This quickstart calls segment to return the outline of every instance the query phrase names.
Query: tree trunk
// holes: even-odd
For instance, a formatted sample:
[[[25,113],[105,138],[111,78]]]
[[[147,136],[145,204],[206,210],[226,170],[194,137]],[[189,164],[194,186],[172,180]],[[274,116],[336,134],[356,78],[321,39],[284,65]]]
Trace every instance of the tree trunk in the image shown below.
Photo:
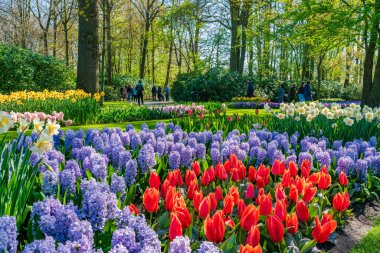
[[[68,30],[67,24],[65,21],[63,24],[64,29],[65,45],[65,61],[67,66],[69,66],[69,47]]]
[[[165,86],[168,85],[170,76],[171,63],[172,59],[172,54],[174,41],[172,39],[170,44],[169,51],[169,56],[167,68],[165,82]]]
[[[53,57],[56,57],[57,49],[57,28],[58,30],[57,25],[58,25],[57,22],[57,16],[58,15],[54,14],[53,25]]]
[[[43,29],[45,30],[43,30],[43,35],[44,49],[44,53],[47,57],[48,53],[48,30]]]
[[[112,47],[111,28],[111,17],[112,5],[111,0],[107,0],[106,3],[105,11],[106,25],[106,34],[107,58],[107,85],[112,85]]]
[[[150,26],[149,18],[146,18],[145,23],[145,29],[143,37],[143,43],[140,67],[140,79],[142,79],[144,78],[145,70],[146,58],[147,54],[148,40],[148,34]]]
[[[77,88],[82,89],[90,93],[95,93],[99,91],[98,72],[99,74],[98,65],[99,56],[98,39],[98,16],[97,1],[89,0],[79,0],[78,5],[79,14],[78,49],[77,83]]]

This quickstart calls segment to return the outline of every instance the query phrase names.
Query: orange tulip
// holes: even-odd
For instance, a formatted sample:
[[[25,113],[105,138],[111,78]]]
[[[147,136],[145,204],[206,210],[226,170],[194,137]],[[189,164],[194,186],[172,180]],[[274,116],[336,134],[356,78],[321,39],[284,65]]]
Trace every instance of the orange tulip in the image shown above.
[[[209,195],[202,200],[202,201],[199,206],[199,217],[203,219],[204,219],[210,214],[211,208],[211,201]]]
[[[149,186],[152,188],[156,188],[158,191],[160,188],[160,179],[159,175],[155,172],[153,172],[155,171],[151,172],[149,180]]]
[[[291,176],[293,177],[297,176],[298,172],[298,167],[296,163],[292,161],[290,161],[288,167],[289,171]]]
[[[157,212],[158,208],[159,208],[158,204],[159,196],[159,192],[157,189],[153,188],[147,188],[143,195],[143,203],[145,208],[147,212],[151,213],[153,212]]]
[[[182,225],[180,220],[176,214],[175,213],[171,213],[170,220],[169,234],[169,238],[170,240],[174,240],[177,236],[182,236]]]
[[[339,177],[339,181],[342,186],[344,186],[348,185],[348,179],[346,175],[342,170]]]
[[[204,223],[204,229],[206,237],[209,241],[217,243],[222,242],[224,238],[225,232],[225,225],[224,216],[223,212],[219,210],[211,217],[213,218],[207,217]]]
[[[275,215],[272,215],[267,217],[266,222],[267,227],[271,240],[276,243],[279,242],[280,242],[283,240],[284,232],[284,226],[280,219]]]
[[[199,210],[200,203],[203,201],[204,195],[203,197],[203,192],[201,191],[195,191],[194,193],[193,200],[194,208],[196,211],[200,211]]]
[[[259,220],[260,212],[259,208],[258,208],[252,204],[251,204],[247,206],[241,216],[241,218],[240,223],[241,227],[247,231],[249,231],[252,226],[257,224]]]
[[[333,205],[334,209],[340,212],[344,211],[348,209],[350,205],[350,197],[347,191],[343,193],[337,193],[333,198]]]
[[[312,187],[312,184],[309,184],[305,189],[304,194],[302,198],[304,201],[308,203],[309,202],[313,199],[316,193],[317,189],[316,187]]]
[[[169,180],[167,179],[165,179],[162,184],[161,187],[161,195],[164,200],[166,198],[166,194],[168,189],[170,186]]]
[[[240,249],[240,253],[262,253],[262,249],[260,245],[258,245],[254,247],[253,247],[250,245],[244,245],[246,246],[241,245]]]
[[[307,222],[310,218],[310,216],[307,205],[306,204],[303,200],[299,200],[296,205],[296,212],[298,217],[300,221],[305,222]]]
[[[194,192],[199,191],[199,187],[197,181],[195,180],[193,180],[190,184],[188,188],[187,194],[187,198],[191,200],[193,200]]]
[[[292,215],[287,214],[286,219],[286,227],[289,228],[289,231],[291,234],[295,234],[298,230],[298,220],[297,216],[295,212],[293,212]]]
[[[332,233],[334,232],[337,226],[337,222],[335,220],[331,220],[327,221],[323,224],[322,225],[317,215],[315,218],[315,222],[316,224],[314,229],[312,233],[312,235],[315,241],[319,242],[317,243],[322,243],[326,242],[331,234]]]
[[[227,215],[231,214],[233,210],[234,204],[235,206],[234,197],[232,195],[228,194],[227,194],[224,199],[224,202],[223,213]]]
[[[257,246],[260,242],[260,233],[258,225],[252,225],[250,229],[247,236],[246,243],[247,244],[251,245],[253,247]]]
[[[289,193],[289,199],[292,201],[296,203],[298,200],[298,191],[296,186],[295,185],[291,185]]]
[[[177,194],[176,188],[170,186],[167,192],[165,199],[165,208],[170,212],[172,211],[174,207],[175,199],[178,195]]]
[[[185,183],[187,187],[190,187],[190,183],[195,180],[197,180],[197,177],[194,171],[192,170],[186,170],[185,177]]]
[[[320,176],[319,182],[318,184],[318,188],[322,190],[325,190],[329,188],[331,183],[331,177],[326,170],[326,167],[324,166],[321,171]]]

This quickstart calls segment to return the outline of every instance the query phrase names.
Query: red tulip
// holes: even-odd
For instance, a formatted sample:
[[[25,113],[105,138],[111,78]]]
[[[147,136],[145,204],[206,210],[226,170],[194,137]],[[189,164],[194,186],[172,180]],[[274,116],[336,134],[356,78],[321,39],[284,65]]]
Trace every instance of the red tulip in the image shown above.
[[[211,182],[215,181],[215,170],[212,165],[207,171],[208,175],[209,175],[210,181]]]
[[[248,177],[249,181],[254,182],[256,181],[256,173],[257,173],[255,168],[252,166],[250,166],[248,170]]]
[[[317,215],[315,218],[315,222],[316,224],[314,229],[312,233],[312,235],[315,241],[319,242],[317,243],[322,243],[326,242],[331,234],[332,233],[334,232],[337,226],[337,222],[334,220],[327,221],[323,224],[322,225]]]
[[[191,200],[193,200],[194,193],[195,191],[199,191],[199,189],[198,184],[196,180],[193,180],[190,184],[188,188],[187,194],[187,198]]]
[[[333,198],[333,205],[334,209],[340,212],[344,211],[348,209],[350,205],[350,197],[347,191],[343,193],[337,193]]]
[[[289,199],[292,201],[296,203],[298,200],[298,191],[296,186],[295,185],[291,185],[289,193]]]
[[[348,185],[348,179],[346,175],[342,170],[339,177],[339,181],[342,186],[344,186]]]
[[[239,165],[238,170],[239,178],[240,180],[244,180],[246,178],[247,170],[243,163],[239,161],[240,162]]]
[[[322,190],[325,190],[329,188],[331,183],[331,177],[328,173],[328,172],[322,169],[321,174],[320,172],[320,177],[318,185],[318,188]],[[324,167],[325,169],[325,166]]]
[[[312,183],[313,185],[317,185],[320,179],[320,174],[319,172],[317,173],[313,173],[308,177],[307,181],[308,183]]]
[[[215,190],[215,196],[217,201],[219,201],[223,200],[223,192],[221,187],[219,186],[217,186]]]
[[[250,246],[254,247],[260,243],[260,233],[258,225],[254,225],[253,227],[252,225],[249,231],[247,236],[246,243],[247,244],[252,245]]]
[[[211,208],[212,212],[214,210],[216,210],[217,204],[217,200],[215,194],[216,193],[209,193],[208,197],[209,196],[210,198],[211,204]]]
[[[283,176],[281,180],[281,185],[282,183],[283,187],[288,188],[290,187],[293,181],[292,177],[291,179],[290,171],[288,170],[286,170],[283,174]]]
[[[129,208],[130,212],[134,214],[136,217],[139,213],[135,205],[131,203],[130,202]]]
[[[238,216],[240,219],[246,207],[246,205],[243,199],[239,199],[238,203],[237,204]]]
[[[276,200],[286,200],[286,195],[284,190],[281,184],[276,184],[275,188],[275,192]]]
[[[201,179],[201,185],[206,186],[208,186],[210,182],[210,178],[209,174],[207,170],[203,171]]]
[[[297,188],[298,192],[299,195],[303,195],[304,193],[305,188],[306,184],[306,182],[305,178],[303,178],[297,177],[295,180],[295,184]]]
[[[233,120],[232,117],[233,116],[228,116],[228,122],[231,122]]]
[[[310,202],[314,197],[316,193],[317,189],[316,187],[312,187],[312,184],[308,184],[306,188],[305,189],[304,194],[302,198],[306,203]]]
[[[310,162],[309,160],[303,160],[302,164],[301,165],[301,173],[303,178],[308,178],[311,169]]]
[[[272,166],[272,171],[271,171],[273,175],[283,175],[285,171],[286,167],[285,162],[283,161],[275,160],[274,164]]]
[[[293,212],[292,215],[287,214],[286,217],[286,227],[289,228],[289,232],[292,234],[295,234],[298,230],[298,220],[297,216],[295,212]]]
[[[171,213],[170,220],[169,234],[169,238],[170,240],[174,240],[177,236],[182,236],[182,225],[180,220],[176,214],[175,213]]]
[[[172,211],[174,207],[175,199],[177,197],[177,193],[176,188],[170,186],[167,192],[165,199],[165,208],[170,212]]]
[[[266,222],[267,227],[271,240],[276,243],[279,242],[280,242],[283,240],[284,232],[284,226],[280,219],[275,215],[272,215],[267,217]]]
[[[298,172],[298,167],[296,163],[292,161],[290,161],[288,167],[289,171],[291,176],[293,177],[297,176]]]
[[[272,212],[272,200],[271,195],[269,192],[268,195],[263,195],[258,197],[258,199],[260,207],[260,214],[264,216],[270,215]]]
[[[204,223],[204,229],[206,237],[209,241],[217,243],[222,242],[224,238],[225,232],[225,224],[223,212],[219,210],[211,217],[213,218],[207,217]]]
[[[194,161],[196,162],[193,162],[192,167],[192,169],[198,177],[199,173],[200,175],[200,165],[198,161]]]
[[[245,196],[246,199],[253,199],[254,197],[254,185],[252,183],[248,183],[248,184]]]
[[[199,210],[200,203],[203,201],[204,195],[203,197],[203,192],[201,191],[195,191],[193,196],[193,200],[194,208],[196,211],[200,211]]]
[[[164,198],[165,199],[167,191],[170,186],[169,180],[167,179],[165,179],[162,184],[161,187],[161,194],[162,198]]]
[[[234,204],[235,206],[234,197],[232,195],[228,194],[227,194],[224,199],[224,202],[223,213],[227,215],[231,214],[233,210]]]
[[[231,180],[234,182],[236,182],[240,180],[240,177],[239,172],[237,168],[233,168],[230,170],[231,176]]]
[[[182,229],[186,229],[191,224],[191,220],[192,220],[191,216],[186,206],[184,205],[175,205],[173,212],[176,214],[180,221],[182,226]]]
[[[197,177],[194,171],[192,170],[186,170],[185,177],[185,182],[187,187],[189,187],[191,182],[194,180],[197,180]]]
[[[307,222],[310,218],[310,216],[307,205],[306,204],[303,200],[299,200],[296,205],[296,212],[298,217],[300,221],[305,222]]]
[[[246,230],[249,231],[252,226],[257,224],[259,220],[260,215],[260,211],[259,208],[258,208],[252,204],[251,204],[247,206],[242,214],[240,222],[241,227]]]
[[[239,193],[238,189],[234,186],[233,186],[231,187],[230,188],[228,194],[233,196],[234,198],[234,203],[237,203],[239,199]]]
[[[333,220],[333,214],[330,214],[324,213],[322,218],[321,223],[323,225],[328,222]]]
[[[260,245],[258,245],[254,247],[253,247],[249,245],[244,245],[246,246],[241,245],[240,249],[240,253],[262,253],[262,249]]]
[[[286,200],[280,200],[276,202],[275,207],[274,214],[277,215],[278,218],[283,221],[285,220],[287,212],[286,207],[287,207],[285,201]]]
[[[228,216],[226,216],[224,220],[226,225],[232,228],[235,228],[235,224],[233,220]]]
[[[258,169],[256,175],[256,185],[258,188],[262,188],[266,186],[269,183],[270,179],[270,168],[266,167],[265,166],[261,164]]]
[[[159,175],[155,172],[154,171],[150,173],[149,184],[150,187],[152,188],[156,188],[158,191],[160,188],[160,179]]]
[[[221,180],[223,181],[228,179],[228,175],[226,170],[224,166],[220,163],[218,163],[215,168],[215,176]]]
[[[181,171],[178,169],[173,171],[176,178],[176,186],[179,186],[183,185],[184,182],[183,181]]]
[[[199,217],[203,219],[204,219],[210,214],[211,208],[211,201],[209,195],[202,200],[202,201],[199,206]]]
[[[143,203],[145,208],[147,212],[151,213],[153,212],[157,212],[158,208],[159,208],[158,204],[159,196],[159,192],[157,189],[153,188],[147,188],[143,196]]]
[[[177,174],[174,172],[178,170],[172,170],[174,171],[169,171],[167,177],[165,178],[169,181],[169,185],[173,187],[176,187],[178,183],[177,180],[178,180],[177,178]]]
[[[204,119],[204,114],[201,112],[199,115],[200,119]]]

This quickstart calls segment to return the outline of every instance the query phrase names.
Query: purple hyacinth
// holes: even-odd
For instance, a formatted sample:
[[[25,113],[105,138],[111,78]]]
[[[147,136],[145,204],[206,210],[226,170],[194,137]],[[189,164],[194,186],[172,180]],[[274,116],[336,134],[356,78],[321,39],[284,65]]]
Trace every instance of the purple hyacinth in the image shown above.
[[[211,160],[212,158],[212,162],[215,166],[218,162],[222,162],[222,155],[220,153],[219,149],[215,148],[211,148],[210,152]]]
[[[367,177],[367,174],[368,164],[367,160],[363,159],[359,159],[356,161],[355,168],[359,181],[365,182]]]
[[[162,158],[161,157],[166,153],[166,142],[164,141],[159,140],[158,142],[157,140],[155,152],[157,153],[158,157]]]
[[[331,164],[331,160],[329,152],[325,151],[320,151],[315,154],[316,161],[317,160],[320,164],[322,166],[326,166],[328,168],[330,165]]]
[[[0,252],[3,252],[16,253],[17,249],[18,242],[17,239],[17,233],[16,220],[14,217],[10,216],[4,216],[0,217]]]
[[[196,150],[192,148],[189,145],[181,150],[181,165],[185,167],[190,167],[193,161],[194,156],[196,155]]]
[[[190,241],[188,237],[186,235],[185,237],[181,236],[177,236],[171,243],[170,241],[169,252],[170,253],[191,253]]]
[[[115,216],[118,209],[117,206],[117,199],[115,194],[110,191],[108,185],[104,183],[100,183],[93,180],[87,181],[83,181],[81,185],[82,194],[83,196],[81,212],[81,217],[86,219],[90,221],[95,231],[99,231],[103,229],[105,224],[108,219],[113,219]]]
[[[83,162],[83,167],[84,169],[88,169],[92,174],[97,179],[105,180],[107,176],[107,172],[108,166],[107,162],[104,156],[98,153],[92,153],[90,157],[86,157]]]
[[[139,165],[142,173],[145,174],[148,172],[148,169],[152,169],[156,164],[155,156],[155,152],[153,146],[149,144],[145,144],[142,148],[139,153],[138,160]]]
[[[125,181],[127,186],[130,186],[134,184],[136,176],[137,176],[137,166],[138,168],[137,161],[134,159],[132,159],[128,161],[125,166]]]
[[[125,228],[116,230],[113,234],[111,243],[112,247],[114,247],[120,244],[127,248],[129,251],[134,252],[139,245],[136,242],[136,235],[134,229],[130,228],[131,227],[127,227]]]
[[[126,184],[124,178],[122,176],[118,176],[115,172],[112,176],[111,180],[111,184],[110,188],[111,192],[113,192],[115,194],[121,193],[122,196],[125,192]]]
[[[220,253],[220,251],[214,244],[214,243],[206,241],[205,241],[201,243],[200,247],[197,252],[200,253]]]
[[[370,138],[369,141],[369,145],[372,147],[376,148],[377,146],[377,138],[378,137],[374,136]]]
[[[339,158],[337,165],[338,163],[336,170],[338,174],[343,171],[346,175],[350,175],[354,166],[354,162],[351,157],[346,156],[344,157]]]
[[[121,244],[119,244],[113,247],[112,248],[109,252],[110,253],[129,253],[128,249]]]
[[[197,145],[196,148],[196,154],[197,158],[202,159],[204,160],[206,156],[206,146],[202,143],[201,143]]]
[[[82,148],[83,146],[83,139],[75,138],[72,140],[72,148]]]
[[[47,171],[43,173],[43,180],[41,188],[43,193],[48,196],[56,194],[59,181],[59,177],[57,173],[49,171]]]
[[[68,237],[70,241],[80,241],[80,240],[85,238],[86,240],[90,245],[92,248],[94,241],[94,235],[91,223],[85,220],[82,221],[78,220],[76,221],[75,221],[70,225],[68,233]]]
[[[172,151],[169,155],[169,166],[171,170],[174,170],[179,168],[180,167],[181,157],[180,153],[176,151]]]
[[[298,166],[302,166],[301,165],[304,160],[309,160],[311,165],[313,164],[312,155],[310,153],[306,152],[300,152],[298,156]]]
[[[53,237],[49,236],[48,235],[45,239],[41,240],[36,240],[29,244],[25,246],[24,251],[21,253],[53,253],[57,252],[55,248],[55,241]]]

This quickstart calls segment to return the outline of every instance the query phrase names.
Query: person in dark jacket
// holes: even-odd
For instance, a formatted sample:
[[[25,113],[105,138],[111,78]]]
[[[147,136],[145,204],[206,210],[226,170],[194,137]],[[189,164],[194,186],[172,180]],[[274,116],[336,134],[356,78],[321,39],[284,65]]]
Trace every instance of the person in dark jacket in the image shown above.
[[[128,101],[129,103],[131,101],[131,97],[133,94],[132,95],[132,90],[131,85],[128,85],[127,89],[127,93]]]
[[[154,84],[151,91],[152,93],[152,100],[155,101],[156,101],[156,97],[157,89],[155,85]]]
[[[169,97],[170,89],[168,85],[166,85],[164,90],[165,92],[165,100],[168,101],[169,101]]]
[[[249,80],[248,83],[247,93],[247,97],[253,97],[254,95],[254,86],[252,80]]]
[[[298,98],[300,102],[305,101],[304,94],[304,83],[303,81],[298,89],[298,93],[297,91]]]
[[[158,101],[162,101],[163,99],[162,90],[161,86],[158,86],[157,93]]]
[[[313,100],[312,97],[311,82],[309,81],[308,80],[304,88],[304,93],[305,101],[311,101]]]
[[[143,95],[144,88],[142,84],[142,82],[140,79],[138,83],[136,86],[137,96],[138,104],[140,107],[140,101],[143,106],[144,102]]]
[[[284,101],[285,92],[285,88],[284,84],[281,84],[278,90],[278,101],[279,103],[283,103]]]
[[[296,89],[295,84],[292,84],[289,94],[289,99],[290,101],[294,101],[295,99],[296,93]]]

